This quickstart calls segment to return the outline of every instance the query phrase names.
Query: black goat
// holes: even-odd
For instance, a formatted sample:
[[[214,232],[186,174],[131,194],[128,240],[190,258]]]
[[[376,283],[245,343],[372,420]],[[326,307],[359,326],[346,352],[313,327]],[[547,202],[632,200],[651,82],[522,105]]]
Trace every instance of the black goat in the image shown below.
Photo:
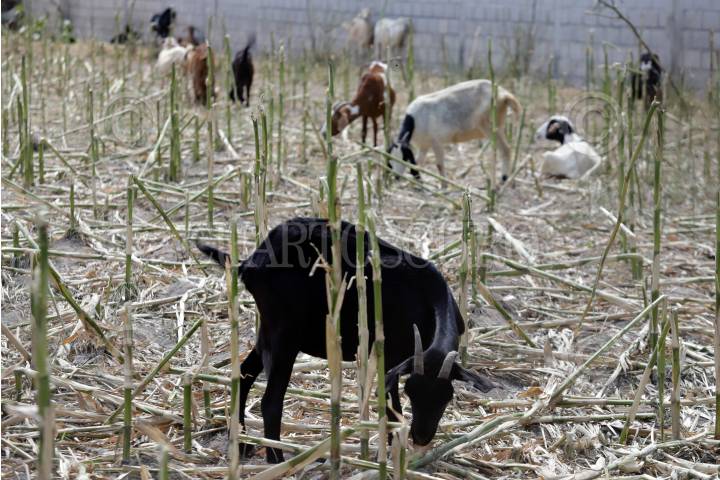
[[[232,64],[235,86],[229,91],[229,97],[233,102],[238,100],[241,104],[245,102],[248,107],[250,103],[250,94],[254,73],[254,68],[250,51],[255,42],[255,35],[251,35],[244,49],[236,53],[235,57]]]
[[[139,33],[134,30],[130,25],[126,24],[124,31],[117,34],[111,38],[110,43],[115,44],[125,44],[129,42],[137,42],[140,38]]]
[[[284,397],[297,353],[301,352],[326,359],[325,320],[327,312],[325,273],[323,269],[314,269],[319,252],[327,262],[331,260],[331,237],[327,220],[311,218],[295,218],[275,227],[251,256],[239,265],[240,278],[255,300],[261,318],[256,345],[241,364],[240,405],[240,422],[244,427],[244,410],[249,390],[259,374],[265,369],[268,384],[261,403],[265,434],[268,439],[279,439]],[[464,331],[463,321],[446,281],[433,264],[383,241],[379,241],[382,276],[382,304],[384,323],[386,384],[395,412],[401,412],[398,384],[399,376],[410,374],[405,384],[405,392],[410,399],[412,408],[411,436],[416,445],[426,445],[433,439],[442,415],[454,392],[451,380],[463,380],[486,392],[494,386],[490,381],[455,364],[460,333]],[[340,316],[341,354],[347,362],[355,359],[359,342],[357,319],[358,299],[355,283],[345,293]],[[341,226],[342,256],[342,273],[347,279],[355,275],[356,227],[344,221]],[[197,244],[200,250],[223,266],[229,260],[228,255],[213,247]],[[373,292],[371,288],[367,291],[368,319],[371,344],[374,340]],[[267,447],[267,461],[273,463],[283,461],[282,450]],[[373,274],[367,256],[365,261],[368,278]],[[367,233],[362,240],[368,253],[370,241]],[[388,415],[391,420],[397,419],[389,407]],[[246,454],[250,452],[246,444],[241,449]]]
[[[631,79],[632,93],[634,98],[640,99],[644,99],[646,108],[651,104],[654,99],[662,102],[662,74],[663,72],[658,55],[646,51],[640,58],[640,73],[636,72],[632,72]]]
[[[171,33],[172,27],[176,17],[176,13],[173,8],[167,7],[162,13],[154,14],[151,19],[151,30],[155,32],[161,38],[167,38]]]

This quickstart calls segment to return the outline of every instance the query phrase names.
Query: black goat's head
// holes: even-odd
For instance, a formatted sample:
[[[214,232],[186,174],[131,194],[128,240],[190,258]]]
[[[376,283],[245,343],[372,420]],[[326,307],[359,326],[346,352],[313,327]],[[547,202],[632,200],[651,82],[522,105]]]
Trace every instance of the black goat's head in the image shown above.
[[[400,376],[410,374],[405,383],[405,392],[411,403],[412,418],[410,433],[415,445],[423,446],[429,444],[433,438],[443,414],[454,394],[452,380],[466,381],[483,392],[493,389],[495,385],[487,379],[465,369],[455,362],[458,353],[454,351],[444,354],[431,349],[424,353],[418,328],[414,324],[415,350],[414,355],[390,370],[386,377],[386,386],[389,391],[391,387],[396,386]]]

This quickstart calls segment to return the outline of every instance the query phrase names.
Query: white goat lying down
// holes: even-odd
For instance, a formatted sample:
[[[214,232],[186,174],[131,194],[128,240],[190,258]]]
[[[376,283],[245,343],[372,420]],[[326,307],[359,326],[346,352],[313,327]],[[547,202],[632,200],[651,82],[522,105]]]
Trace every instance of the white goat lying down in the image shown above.
[[[417,97],[408,107],[396,141],[389,147],[388,154],[399,146],[403,160],[416,165],[416,160],[410,147],[411,141],[419,150],[417,164],[422,164],[424,158],[430,148],[435,154],[439,174],[445,176],[443,144],[458,143],[478,139],[490,138],[491,132],[491,108],[492,88],[490,80],[469,80],[435,92]],[[510,147],[504,134],[504,126],[508,107],[518,114],[521,110],[521,106],[516,98],[507,90],[498,85],[497,96],[497,143],[502,155],[502,180],[506,180],[509,174],[510,160]],[[404,171],[404,165],[390,161],[391,167],[399,173]],[[417,170],[411,169],[413,176],[419,177]]]
[[[160,51],[156,65],[157,70],[162,74],[166,74],[170,72],[173,64],[176,64],[176,72],[180,74],[180,68],[184,67],[189,53],[192,49],[192,47],[184,47],[178,44],[175,38],[171,37],[167,37],[163,43],[162,50]]]
[[[544,152],[541,172],[548,175],[562,178],[575,179],[580,178],[590,173],[601,163],[602,159],[589,143],[575,133],[575,128],[567,117],[559,115],[553,115],[536,131],[535,140],[547,139],[559,141],[562,145],[553,151]]]

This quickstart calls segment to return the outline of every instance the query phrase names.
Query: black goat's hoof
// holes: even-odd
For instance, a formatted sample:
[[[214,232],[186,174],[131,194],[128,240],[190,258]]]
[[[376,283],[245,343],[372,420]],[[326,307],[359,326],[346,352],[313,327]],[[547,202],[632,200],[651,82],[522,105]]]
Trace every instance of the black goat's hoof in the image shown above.
[[[281,449],[272,448],[270,447],[266,447],[267,457],[267,463],[274,464],[280,463],[284,462],[284,457],[283,453]]]
[[[508,175],[503,174],[501,178],[501,179],[503,183],[507,181],[508,177]]]
[[[245,443],[239,443],[239,450],[241,458],[250,458],[254,455],[256,447],[254,445]]]

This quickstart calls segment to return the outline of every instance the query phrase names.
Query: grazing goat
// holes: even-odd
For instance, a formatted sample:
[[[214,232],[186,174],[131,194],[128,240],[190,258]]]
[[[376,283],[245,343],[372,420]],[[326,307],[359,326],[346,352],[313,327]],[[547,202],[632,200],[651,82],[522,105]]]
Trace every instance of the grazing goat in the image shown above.
[[[214,96],[214,83],[208,86],[208,75],[209,71],[208,60],[208,44],[204,43],[192,49],[188,55],[188,70],[192,80],[192,88],[195,101],[202,105],[207,105],[208,95],[209,94]]]
[[[155,32],[159,37],[164,39],[170,36],[172,28],[176,18],[176,13],[174,9],[170,8],[166,8],[163,12],[153,15],[151,19],[151,30]]]
[[[331,234],[326,219],[296,218],[275,227],[259,247],[238,266],[240,278],[255,300],[261,320],[256,343],[241,365],[240,400],[240,422],[244,427],[246,399],[253,382],[265,368],[267,385],[261,404],[265,438],[279,440],[284,397],[297,354],[301,352],[326,359],[325,325],[327,312],[325,269],[315,267],[319,255],[329,262],[331,258]],[[394,411],[401,412],[398,382],[400,375],[410,375],[404,386],[412,407],[411,436],[416,445],[427,445],[434,436],[443,413],[454,393],[451,380],[463,380],[486,392],[495,386],[489,380],[454,363],[459,339],[464,330],[463,321],[446,281],[432,263],[379,240],[379,253],[382,272],[382,307],[384,322],[386,383]],[[343,360],[355,360],[359,342],[357,319],[358,297],[354,281],[346,291],[340,313],[339,327]],[[369,235],[357,238],[355,225],[341,222],[341,267],[344,278],[351,278],[356,272],[356,243],[362,241],[365,247],[366,276],[373,275],[368,256],[370,248]],[[228,255],[213,247],[197,244],[200,250],[223,266],[229,261]],[[370,288],[367,294],[367,311],[371,345],[374,340],[374,294]],[[267,447],[267,461],[273,463],[283,461],[282,450]],[[390,419],[398,418],[388,409]]]
[[[645,52],[640,58],[640,73],[633,72],[631,76],[631,82],[633,97],[639,99],[644,99],[645,107],[648,108],[654,99],[662,102],[662,74],[663,70],[658,56],[649,52]]]
[[[404,161],[414,164],[420,164],[430,148],[434,152],[439,173],[445,176],[443,145],[449,143],[458,143],[476,139],[490,138],[492,130],[491,108],[492,86],[490,80],[470,80],[432,93],[417,97],[408,107],[396,141],[388,148],[388,153],[399,147]],[[508,91],[498,85],[496,110],[497,126],[497,144],[500,149],[503,161],[502,172],[502,181],[506,180],[509,174],[510,160],[510,148],[504,133],[505,120],[508,108],[512,109],[516,114],[520,112],[521,106],[515,97]],[[391,161],[389,165],[399,173],[404,172],[404,165]],[[411,142],[418,146],[419,152],[417,163],[410,147]],[[419,178],[419,171],[411,169],[413,175]]]
[[[370,13],[369,9],[365,8],[358,13],[358,15],[349,22],[343,23],[343,27],[347,30],[349,43],[358,50],[363,51],[369,49],[373,43],[373,27],[370,21]]]
[[[382,58],[386,53],[389,47],[392,55],[393,49],[402,50],[410,30],[410,21],[406,18],[399,18],[393,19],[383,18],[376,23],[374,29],[374,40],[376,48],[376,58]]]
[[[250,36],[244,49],[237,52],[232,64],[234,79],[234,87],[229,91],[229,96],[232,101],[239,101],[241,104],[245,102],[248,107],[250,104],[250,92],[253,80],[254,72],[254,67],[250,50],[254,44],[255,40],[255,34]]]
[[[176,72],[179,74],[178,67],[186,68],[187,61],[190,54],[191,48],[186,47],[179,45],[174,37],[167,37],[163,42],[163,46],[158,56],[156,68],[161,74],[166,74],[170,72],[173,64],[176,64]]]
[[[21,26],[24,14],[24,9],[21,0],[3,0],[1,4],[1,10],[2,26],[11,30],[17,30]]]
[[[387,68],[386,64],[375,61],[370,64],[368,72],[363,75],[354,98],[349,102],[339,102],[333,108],[331,123],[331,134],[335,136],[342,131],[352,122],[359,117],[362,117],[362,142],[366,143],[368,117],[373,121],[373,145],[377,147],[378,117],[384,117],[385,109],[384,97],[386,86],[386,79],[385,72]],[[390,114],[395,102],[395,91],[390,87]],[[324,137],[326,126],[323,126],[321,132]]]
[[[110,43],[115,44],[125,44],[129,42],[137,42],[140,38],[139,33],[132,29],[130,25],[126,24],[124,30],[111,38]]]
[[[553,115],[536,131],[535,140],[547,139],[557,141],[562,145],[554,150],[543,154],[543,161],[541,172],[550,176],[561,178],[577,179],[590,174],[601,162],[601,158],[592,146],[575,133],[575,128],[567,117],[559,115]]]
[[[188,46],[191,45],[195,47],[205,42],[205,37],[203,33],[198,29],[192,25],[187,26],[187,36],[178,39],[179,43],[184,46]]]

